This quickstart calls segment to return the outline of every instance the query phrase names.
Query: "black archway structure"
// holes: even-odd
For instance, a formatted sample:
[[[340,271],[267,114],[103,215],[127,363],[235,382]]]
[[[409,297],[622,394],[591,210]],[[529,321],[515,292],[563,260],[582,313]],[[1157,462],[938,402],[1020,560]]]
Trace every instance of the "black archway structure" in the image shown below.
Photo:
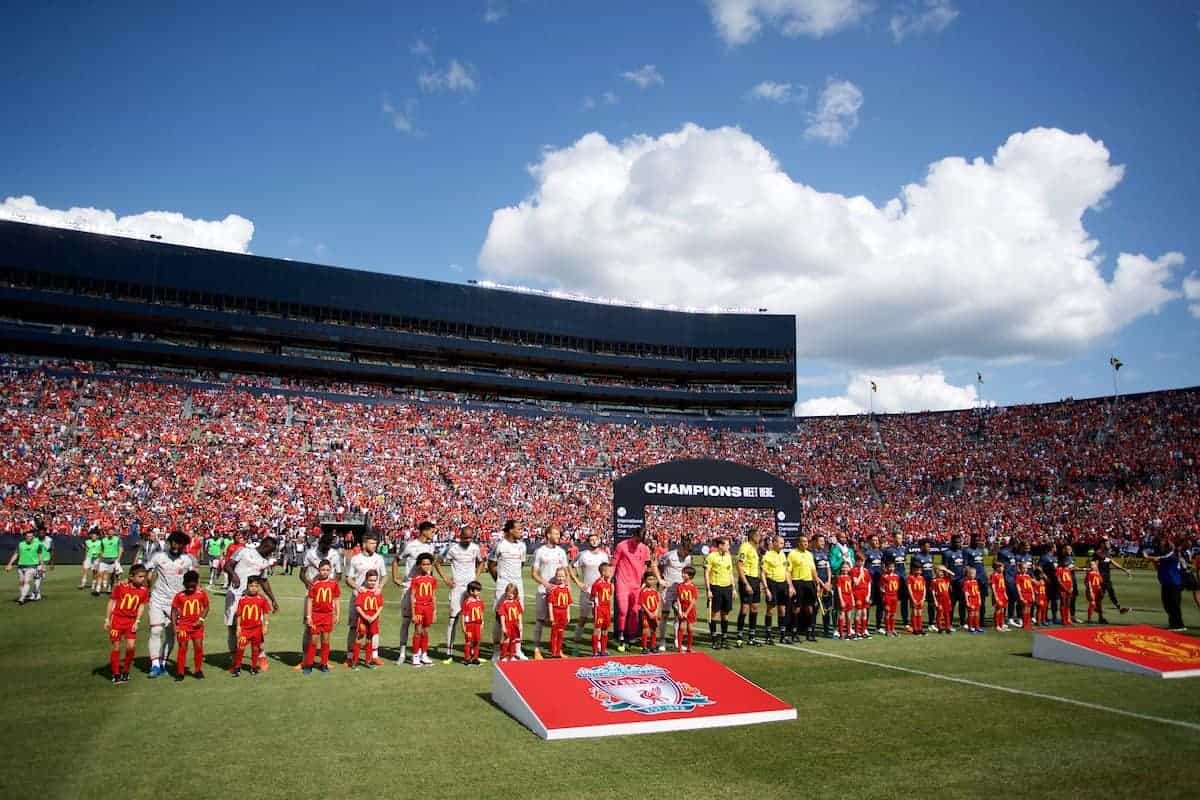
[[[629,532],[644,525],[646,506],[740,508],[760,508],[774,510],[776,532],[791,546],[801,531],[802,504],[798,488],[765,471],[729,461],[706,459],[689,459],[668,462],[641,469],[615,481],[613,485],[613,517],[614,543],[629,537]]]

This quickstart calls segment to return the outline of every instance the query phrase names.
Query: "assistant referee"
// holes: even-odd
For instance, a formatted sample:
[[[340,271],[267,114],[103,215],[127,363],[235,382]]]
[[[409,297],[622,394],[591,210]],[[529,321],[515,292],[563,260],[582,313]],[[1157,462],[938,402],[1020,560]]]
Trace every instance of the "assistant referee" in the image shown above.
[[[733,561],[729,551],[730,544],[727,538],[718,538],[715,542],[717,548],[708,554],[705,563],[705,578],[709,608],[709,631],[713,649],[725,648],[725,641],[728,631],[728,615],[732,609],[733,587]],[[716,627],[719,620],[721,631],[720,638],[716,634]]]
[[[788,554],[788,577],[789,595],[792,599],[792,622],[788,631],[798,637],[802,632],[807,642],[815,642],[815,606],[817,601],[815,561],[812,554],[808,549],[808,536],[800,535],[797,541],[797,547]]]

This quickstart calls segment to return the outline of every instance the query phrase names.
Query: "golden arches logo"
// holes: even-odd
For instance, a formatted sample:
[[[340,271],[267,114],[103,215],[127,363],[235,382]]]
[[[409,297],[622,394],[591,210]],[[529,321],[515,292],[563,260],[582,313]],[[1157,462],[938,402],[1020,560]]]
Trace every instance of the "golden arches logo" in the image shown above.
[[[476,606],[470,609],[467,616],[467,621],[472,623],[477,622],[483,622],[483,614],[482,607]]]
[[[363,600],[362,607],[363,610],[369,613],[376,611],[378,608],[378,599],[373,596],[368,596]]]
[[[241,619],[246,622],[257,621],[261,619],[261,610],[256,606],[245,606],[241,612]]]
[[[422,581],[416,585],[417,592],[417,596],[424,598],[432,597],[434,592],[434,587],[430,582]]]
[[[1130,655],[1151,657],[1165,659],[1173,663],[1200,666],[1200,645],[1189,642],[1182,642],[1160,635],[1122,632],[1118,631],[1101,631],[1096,636],[1096,642]]]
[[[119,608],[123,611],[133,611],[139,608],[141,601],[137,596],[130,594],[126,594],[121,597]]]
[[[333,594],[332,589],[326,586],[318,588],[315,594],[315,600],[319,603],[328,603],[332,602]]]
[[[200,601],[189,599],[190,600],[185,600],[182,606],[182,612],[184,616],[197,616],[201,611],[202,606]]]

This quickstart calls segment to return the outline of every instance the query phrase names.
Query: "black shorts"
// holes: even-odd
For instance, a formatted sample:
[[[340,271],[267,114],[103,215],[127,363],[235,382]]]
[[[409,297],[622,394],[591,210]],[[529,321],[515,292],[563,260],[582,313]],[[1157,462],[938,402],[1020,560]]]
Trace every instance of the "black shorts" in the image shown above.
[[[792,581],[796,592],[794,599],[794,605],[799,606],[811,606],[815,605],[817,600],[816,585],[815,581]]]
[[[739,598],[741,603],[746,604],[758,604],[761,600],[761,579],[757,577],[750,577],[748,576],[744,578],[745,583],[739,582]],[[748,590],[745,584],[750,584]]]
[[[711,612],[715,613],[728,613],[732,611],[732,586],[711,586],[712,598]]]
[[[786,582],[776,582],[767,578],[767,588],[771,595],[770,603],[773,605],[786,605],[788,602],[788,590]]]

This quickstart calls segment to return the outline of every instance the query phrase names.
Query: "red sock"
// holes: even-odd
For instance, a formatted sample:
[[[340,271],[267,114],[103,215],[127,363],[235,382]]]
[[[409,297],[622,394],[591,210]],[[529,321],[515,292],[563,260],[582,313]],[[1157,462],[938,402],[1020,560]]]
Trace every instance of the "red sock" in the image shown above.
[[[306,648],[303,662],[303,666],[307,667],[311,667],[315,659],[316,643],[314,639],[310,638],[309,642]]]
[[[119,651],[115,649],[110,651],[110,667],[112,675],[120,675],[120,658]]]
[[[592,637],[592,650],[593,654],[599,652],[600,636],[599,632],[594,631]]]
[[[234,669],[239,669],[242,664],[244,653],[244,649],[240,647],[233,653],[233,663],[232,665]]]
[[[178,642],[176,653],[176,675],[184,675],[186,670],[186,651],[187,649],[186,640]]]
[[[203,668],[203,662],[204,652],[201,643],[195,642],[193,645],[193,666],[194,672],[201,672]]]
[[[123,672],[126,674],[130,672],[134,658],[134,650],[131,646],[125,652]]]
[[[259,668],[261,657],[261,646],[257,644],[251,644],[251,667],[255,669]]]
[[[374,658],[373,639],[369,634],[366,638],[365,646],[366,656],[366,663],[370,664],[374,664]]]
[[[349,662],[353,665],[358,663],[361,647],[360,640],[356,639],[355,640],[352,646]],[[369,642],[367,646],[369,647]]]
[[[321,649],[322,666],[328,666],[330,651],[330,645],[328,641],[324,641],[322,644]]]
[[[609,635],[606,628],[601,634],[601,650],[606,652],[608,647],[608,643]]]

